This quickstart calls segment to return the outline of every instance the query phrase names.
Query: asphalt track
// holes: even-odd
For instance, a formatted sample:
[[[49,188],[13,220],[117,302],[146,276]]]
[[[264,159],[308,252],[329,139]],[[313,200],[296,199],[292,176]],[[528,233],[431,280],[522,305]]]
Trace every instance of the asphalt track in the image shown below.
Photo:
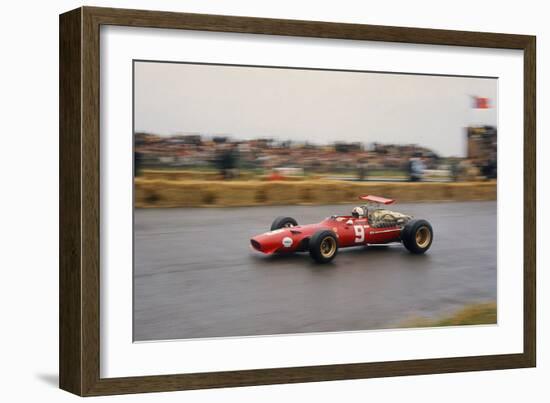
[[[293,216],[300,223],[312,223],[332,214],[346,214],[352,205],[228,208],[140,209],[135,212],[134,324],[134,341],[298,333],[391,328],[417,317],[435,318],[450,313],[466,304],[496,300],[497,289],[496,250],[496,202],[398,204],[394,209],[431,221],[436,237],[428,254],[418,256],[409,254],[401,244],[342,249],[330,265],[313,264],[308,254],[280,256],[264,256],[249,248],[249,237],[268,230],[274,217],[280,215]]]

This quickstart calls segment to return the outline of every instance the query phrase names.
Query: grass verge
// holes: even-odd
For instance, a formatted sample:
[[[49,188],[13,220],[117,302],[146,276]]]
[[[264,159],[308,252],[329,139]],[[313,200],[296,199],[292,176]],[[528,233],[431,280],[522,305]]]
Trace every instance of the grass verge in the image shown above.
[[[496,302],[487,302],[485,303],[471,304],[466,306],[449,316],[438,319],[417,318],[404,322],[401,327],[430,327],[451,326],[472,325],[493,324],[497,324],[497,309]]]

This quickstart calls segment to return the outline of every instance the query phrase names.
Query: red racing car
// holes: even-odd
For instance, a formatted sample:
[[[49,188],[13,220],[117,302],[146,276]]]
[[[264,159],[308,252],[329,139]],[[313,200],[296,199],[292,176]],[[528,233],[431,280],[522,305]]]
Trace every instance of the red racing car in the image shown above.
[[[270,231],[254,237],[250,240],[252,247],[256,250],[266,254],[286,252],[309,252],[310,256],[318,263],[328,263],[336,256],[339,248],[358,246],[365,246],[371,244],[385,244],[395,242],[401,242],[411,253],[418,254],[424,253],[430,248],[433,238],[433,229],[428,221],[421,219],[415,219],[411,216],[389,210],[381,206],[392,204],[396,200],[370,195],[359,196],[367,204],[353,208],[351,216],[333,215],[316,224],[299,225],[295,219],[290,217],[277,217],[273,222]]]

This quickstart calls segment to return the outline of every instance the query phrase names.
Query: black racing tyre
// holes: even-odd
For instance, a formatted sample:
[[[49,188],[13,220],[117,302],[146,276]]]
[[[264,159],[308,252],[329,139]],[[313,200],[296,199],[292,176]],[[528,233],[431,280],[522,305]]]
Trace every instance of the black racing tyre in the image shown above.
[[[309,251],[311,258],[315,260],[318,263],[327,263],[331,261],[336,255],[338,251],[338,240],[334,232],[330,230],[320,230],[311,237],[309,241]]]
[[[403,229],[401,234],[401,238],[404,245],[411,253],[418,254],[424,254],[430,247],[433,240],[433,231],[432,227],[428,221],[421,219],[415,219],[408,222]]]
[[[297,226],[298,224],[296,220],[294,218],[290,217],[278,216],[280,217],[275,218],[271,226],[271,231],[282,228],[287,227]]]

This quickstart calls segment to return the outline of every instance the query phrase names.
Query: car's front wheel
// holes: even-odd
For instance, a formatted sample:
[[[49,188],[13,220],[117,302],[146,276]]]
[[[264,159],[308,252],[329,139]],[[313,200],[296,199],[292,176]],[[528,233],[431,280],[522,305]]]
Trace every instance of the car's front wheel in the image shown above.
[[[297,221],[293,218],[291,217],[287,217],[281,216],[276,218],[273,222],[271,226],[271,231],[276,230],[282,228],[286,228],[296,226],[298,225]]]
[[[310,255],[316,262],[321,263],[327,263],[333,260],[336,255],[338,251],[338,240],[334,232],[329,230],[320,230],[314,234],[311,238],[309,242],[309,251]]]
[[[424,254],[430,247],[433,240],[433,230],[428,221],[421,219],[416,220],[412,220],[407,223],[403,229],[401,234],[401,238],[405,247],[412,253],[417,254]]]

